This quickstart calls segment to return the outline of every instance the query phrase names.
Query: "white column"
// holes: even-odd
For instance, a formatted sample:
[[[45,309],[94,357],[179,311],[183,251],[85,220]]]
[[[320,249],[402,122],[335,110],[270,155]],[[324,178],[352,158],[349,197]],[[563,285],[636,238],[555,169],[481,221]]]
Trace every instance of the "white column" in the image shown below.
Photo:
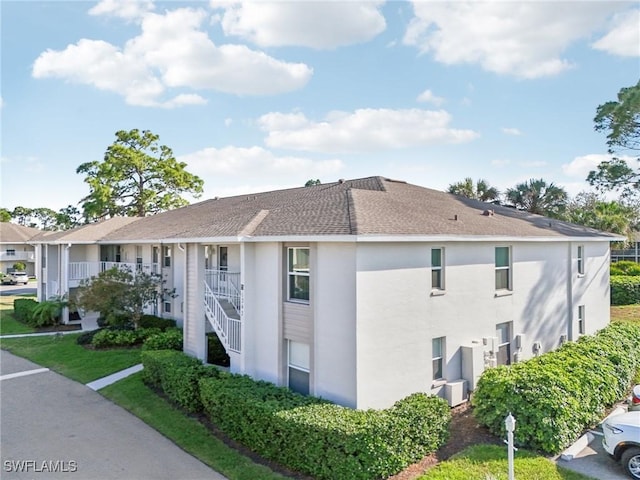
[[[205,263],[204,246],[194,243],[187,243],[185,255],[184,310],[184,337],[183,348],[184,352],[202,360],[206,360],[206,339],[204,299]]]

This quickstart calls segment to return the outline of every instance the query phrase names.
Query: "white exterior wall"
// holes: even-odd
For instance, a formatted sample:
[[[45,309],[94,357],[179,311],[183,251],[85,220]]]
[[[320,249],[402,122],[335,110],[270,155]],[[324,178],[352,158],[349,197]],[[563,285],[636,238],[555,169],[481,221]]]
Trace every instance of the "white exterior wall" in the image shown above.
[[[353,407],[357,406],[356,346],[356,244],[332,243],[317,243],[316,262],[312,267],[314,271],[311,284],[314,314],[314,344],[311,350],[313,357],[311,361],[311,393],[345,406]]]
[[[569,335],[572,322],[577,323],[577,301],[584,303],[586,308],[587,333],[591,333],[609,323],[608,242],[585,243],[585,276],[577,278],[576,261],[570,255],[576,249],[567,242],[525,242],[509,244],[456,242],[444,244],[359,244],[357,250],[357,408],[383,408],[416,391],[441,394],[442,385],[432,383],[431,339],[446,336],[444,377],[451,382],[462,376],[460,346],[496,335],[496,323],[513,322],[512,335],[524,334],[521,359],[533,357],[533,342],[541,342],[541,353],[558,348],[561,335]],[[512,264],[512,292],[495,292],[495,246],[511,246]],[[430,248],[444,247],[444,266],[445,290],[443,295],[431,295]],[[512,342],[511,360],[516,352]]]

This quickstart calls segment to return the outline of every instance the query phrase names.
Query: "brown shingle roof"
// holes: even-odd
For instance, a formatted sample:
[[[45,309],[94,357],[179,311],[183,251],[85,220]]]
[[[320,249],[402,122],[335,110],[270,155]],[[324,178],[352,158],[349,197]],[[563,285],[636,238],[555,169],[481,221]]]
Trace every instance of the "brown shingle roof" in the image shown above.
[[[7,222],[0,222],[0,243],[19,243],[26,242],[32,239],[41,232],[39,229],[24,226]]]
[[[143,219],[139,217],[115,217],[95,223],[86,224],[70,230],[51,232],[42,232],[36,237],[32,239],[36,241],[62,243],[74,243],[93,242],[102,240],[110,233]]]
[[[615,235],[555,220],[506,207],[496,206],[438,191],[380,177],[369,177],[313,186],[213,199],[148,217],[131,219],[112,219],[102,224],[83,226],[54,239],[60,241],[99,240],[113,242],[128,242],[158,240],[204,239],[219,237],[253,236],[257,237],[347,235],[417,235],[537,237],[595,237],[605,239],[618,239]]]

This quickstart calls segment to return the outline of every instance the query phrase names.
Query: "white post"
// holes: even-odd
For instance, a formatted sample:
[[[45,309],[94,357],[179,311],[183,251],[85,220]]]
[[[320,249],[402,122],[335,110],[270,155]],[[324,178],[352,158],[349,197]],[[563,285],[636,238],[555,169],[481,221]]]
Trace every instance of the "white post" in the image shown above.
[[[515,429],[516,420],[510,413],[505,419],[505,425],[507,432],[508,458],[508,480],[514,480],[514,449],[515,451],[513,433]]]

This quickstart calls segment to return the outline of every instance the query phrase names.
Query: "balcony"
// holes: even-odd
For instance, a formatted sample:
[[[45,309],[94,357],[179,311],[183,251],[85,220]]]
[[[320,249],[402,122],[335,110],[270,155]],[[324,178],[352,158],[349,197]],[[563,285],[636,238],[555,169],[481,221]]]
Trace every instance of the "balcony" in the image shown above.
[[[9,251],[4,251],[0,252],[0,261],[20,261],[35,262],[35,252],[30,252],[7,250]]]
[[[70,262],[68,274],[69,286],[74,287],[79,285],[80,281],[96,276],[100,273],[115,267],[121,269],[130,271],[135,274],[137,272],[143,272],[149,274],[159,274],[161,271],[160,265],[156,263],[135,263],[113,262],[103,262]]]

